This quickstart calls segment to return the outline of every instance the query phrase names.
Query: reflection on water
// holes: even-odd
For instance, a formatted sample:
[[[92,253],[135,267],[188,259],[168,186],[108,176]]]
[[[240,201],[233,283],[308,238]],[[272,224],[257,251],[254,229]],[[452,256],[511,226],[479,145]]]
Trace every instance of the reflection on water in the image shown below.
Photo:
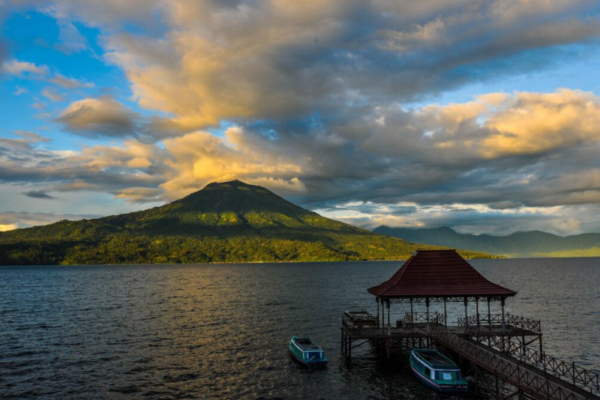
[[[65,267],[0,268],[0,398],[262,398],[437,399],[438,395],[418,383],[411,375],[404,354],[387,361],[378,359],[366,348],[355,353],[351,367],[344,363],[339,350],[341,315],[344,310],[366,308],[374,312],[376,303],[365,289],[390,277],[401,264],[386,262],[362,263]],[[479,260],[472,263],[489,279],[518,291],[519,295],[507,303],[509,312],[542,320],[545,348],[548,353],[568,360],[575,359],[590,368],[600,369],[600,259],[577,259]],[[324,348],[330,361],[327,370],[313,371],[302,369],[287,355],[287,341],[292,334],[309,335]],[[448,307],[453,321],[464,312],[461,303]],[[400,318],[404,306],[393,304],[392,317]]]

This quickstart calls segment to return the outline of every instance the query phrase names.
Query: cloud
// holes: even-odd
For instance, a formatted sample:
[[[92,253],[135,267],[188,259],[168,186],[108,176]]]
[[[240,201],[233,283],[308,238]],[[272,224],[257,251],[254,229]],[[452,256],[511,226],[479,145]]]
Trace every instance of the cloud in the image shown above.
[[[82,19],[85,23],[96,27],[100,26],[111,30],[119,28],[126,24],[135,23],[142,26],[148,30],[155,29],[160,23],[160,19],[157,15],[160,9],[169,5],[159,0],[131,0],[127,1],[113,0],[106,0],[99,4],[96,0],[67,0],[45,1],[32,0],[35,2],[40,3],[46,7],[41,8],[48,14],[60,19],[65,19],[72,16]],[[14,2],[27,3],[27,0],[13,0]]]
[[[558,206],[554,207],[519,207],[508,210],[495,210],[485,204],[462,204],[458,203],[428,206],[424,206],[414,203],[412,208],[395,204],[371,202],[362,207],[358,207],[343,204],[336,208],[316,209],[320,214],[355,225],[359,225],[369,229],[383,225],[395,227],[424,228],[434,228],[449,226],[462,233],[479,234],[507,235],[515,232],[522,231],[540,230],[560,235],[572,235],[588,231],[596,231],[600,219],[595,216],[600,209],[597,205],[588,205],[581,207]],[[407,208],[399,214],[392,211],[397,208]]]
[[[131,203],[139,203],[143,204],[151,202],[164,202],[164,190],[160,188],[134,187],[130,187],[117,191],[113,192],[116,198],[125,200]]]
[[[135,123],[136,115],[132,110],[124,106],[111,97],[102,97],[100,98],[90,98],[77,101],[68,106],[60,116],[56,120],[64,125],[64,129],[79,135],[91,137],[102,136],[115,137],[134,136],[136,133]]]
[[[10,231],[11,230],[18,229],[18,225],[16,224],[0,224],[0,232]]]
[[[86,39],[79,31],[75,25],[70,21],[62,18],[58,18],[59,36],[59,42],[54,45],[55,49],[67,55],[70,55],[84,50],[88,47],[88,43]]]
[[[13,60],[6,62],[2,63],[2,71],[11,75],[22,77],[37,78],[46,76],[49,72],[49,68],[45,65],[38,65],[34,63],[13,59]]]
[[[516,2],[503,0],[477,2],[469,7],[467,2],[429,2],[428,6],[418,7],[405,2],[312,1],[294,5],[281,1],[234,2],[190,1],[175,2],[171,10],[165,10],[169,33],[159,38],[121,33],[106,37],[106,58],[121,67],[127,74],[136,98],[142,107],[172,114],[175,123],[183,129],[192,130],[216,124],[223,120],[255,120],[296,118],[317,113],[334,117],[349,108],[419,99],[469,83],[492,78],[501,73],[519,73],[551,63],[553,51],[560,46],[596,37],[600,32],[597,9],[584,13],[587,1],[558,2],[549,6],[547,1]]]
[[[47,80],[65,89],[93,88],[95,84],[80,81],[76,79],[70,77],[66,77],[60,74],[56,74],[53,78]]]
[[[50,87],[51,88],[46,88],[42,90],[41,94],[53,102],[60,102],[65,100],[65,97],[54,88]]]
[[[0,215],[0,232],[21,228],[25,228],[35,226],[45,225],[67,219],[68,220],[77,220],[95,218],[100,217],[97,215],[92,215],[84,214],[80,215],[76,214],[59,214],[47,213],[25,212],[2,212]]]
[[[591,93],[563,89],[552,93],[491,93],[467,102],[444,106],[432,105],[410,110],[398,106],[374,107],[332,122],[317,118],[279,123],[256,123],[230,127],[221,138],[202,131],[165,139],[158,143],[128,140],[124,146],[94,146],[64,155],[38,147],[39,137],[0,140],[0,153],[6,161],[0,164],[0,179],[16,182],[56,182],[51,189],[59,191],[88,190],[107,191],[120,198],[136,202],[177,199],[214,181],[239,179],[269,187],[306,205],[317,208],[328,208],[349,201],[388,203],[407,202],[421,206],[451,204],[483,204],[499,213],[522,208],[593,204],[600,201],[600,165],[597,161],[600,137],[594,128],[600,124],[600,98]],[[133,135],[135,124],[128,113],[122,114],[119,106],[110,99],[108,105],[85,101],[69,106],[63,122],[79,129],[97,129],[98,120],[113,130]],[[395,209],[388,213],[401,217]],[[37,159],[45,161],[41,169]]]
[[[176,132],[169,118],[161,117],[146,117],[119,102],[112,96],[104,96],[96,98],[87,98],[73,102],[63,111],[56,121],[62,124],[64,130],[81,136],[93,138],[101,137],[118,138],[134,137],[145,142],[150,142],[171,136],[172,132]]]
[[[38,191],[32,190],[31,191],[25,192],[22,194],[24,195],[31,198],[38,199],[42,199],[53,200],[57,198],[42,191]]]
[[[45,192],[70,192],[91,191],[118,194],[125,193],[132,197],[132,188],[150,188],[161,191],[158,187],[165,180],[164,151],[154,145],[143,144],[135,141],[127,142],[121,146],[98,146],[88,147],[78,151],[62,151],[46,149],[43,145],[45,139],[30,133],[24,139],[10,139],[0,138],[0,182],[11,184],[26,184],[30,187],[43,186]],[[147,202],[157,201],[155,193]],[[138,195],[137,202],[141,201]]]
[[[494,210],[508,210],[521,207],[552,207],[560,205],[591,204],[600,200],[600,167],[593,157],[600,148],[600,134],[593,128],[600,123],[600,99],[591,93],[565,90],[552,93],[495,93],[480,97],[471,102],[406,110],[399,106],[380,107],[325,125],[317,121],[296,126],[292,124],[252,125],[228,129],[223,139],[199,132],[164,141],[165,149],[171,156],[166,162],[170,169],[163,185],[169,196],[177,197],[214,180],[242,179],[276,187],[276,182],[287,182],[287,193],[305,204],[316,206],[352,201],[376,201],[383,204],[405,201],[423,205],[454,203],[489,204]],[[290,190],[294,181],[300,190]]]

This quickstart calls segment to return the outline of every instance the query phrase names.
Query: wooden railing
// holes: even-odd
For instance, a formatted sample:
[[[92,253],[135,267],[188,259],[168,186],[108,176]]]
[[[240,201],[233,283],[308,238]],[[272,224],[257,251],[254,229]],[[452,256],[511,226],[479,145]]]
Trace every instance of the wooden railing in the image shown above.
[[[445,325],[445,315],[437,312],[423,313],[409,313],[407,312],[403,321],[404,325],[408,326],[412,326],[416,323],[426,323],[428,322],[434,324],[438,324]]]
[[[458,319],[458,325],[467,327],[480,326],[478,327],[491,326],[500,326],[504,323],[508,326],[512,326],[538,333],[541,333],[541,321],[535,320],[520,316],[518,316],[507,313],[504,317],[504,322],[501,315],[503,314],[493,314],[491,315],[483,314],[468,316],[467,318],[463,317]]]
[[[430,331],[429,335],[445,346],[449,348],[483,368],[498,376],[512,385],[525,391],[547,399],[566,400],[600,399],[595,393],[600,393],[600,377],[595,373],[576,366],[574,363],[569,363],[559,360],[513,342],[508,342],[505,352],[510,353],[511,358],[507,358],[473,341],[461,338],[443,329],[438,328]],[[589,395],[584,392],[578,392],[566,385],[561,385],[560,381],[578,386],[580,388],[588,391]],[[541,373],[542,371],[559,378],[559,382],[550,380]],[[524,364],[536,368],[539,372],[526,368]]]

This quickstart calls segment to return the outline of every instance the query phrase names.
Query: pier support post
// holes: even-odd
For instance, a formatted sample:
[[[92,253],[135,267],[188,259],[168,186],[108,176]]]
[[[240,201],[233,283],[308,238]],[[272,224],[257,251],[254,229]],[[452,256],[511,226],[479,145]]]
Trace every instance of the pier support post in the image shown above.
[[[477,326],[479,329],[480,325],[479,308],[478,304],[479,298],[480,297],[477,297],[475,298],[476,302],[476,312]]]
[[[495,383],[496,395],[496,399],[498,400],[500,399],[499,394],[499,392],[498,377],[499,376],[495,375]]]
[[[381,328],[383,329],[385,326],[385,312],[384,301],[385,300],[381,299]]]
[[[447,313],[447,304],[446,297],[444,297],[444,319],[446,328],[448,326]]]
[[[465,316],[465,326],[468,326],[468,298],[466,297],[464,298]]]
[[[377,305],[377,323],[379,326],[379,297],[375,297]]]
[[[386,340],[386,354],[388,360],[390,357],[390,340],[388,337]]]
[[[505,298],[503,298],[501,299],[502,317],[502,331],[504,335],[506,332],[505,313]]]
[[[430,301],[428,297],[426,299],[426,330],[429,331],[429,327],[430,319],[429,313]]]
[[[490,304],[491,302],[490,297],[487,298],[488,314],[488,322],[490,329],[492,325],[491,310]]]
[[[348,357],[351,362],[352,354],[352,342],[351,338],[348,338]]]
[[[388,327],[392,326],[391,325],[390,320],[390,300],[388,299],[386,303],[387,307],[387,311]]]

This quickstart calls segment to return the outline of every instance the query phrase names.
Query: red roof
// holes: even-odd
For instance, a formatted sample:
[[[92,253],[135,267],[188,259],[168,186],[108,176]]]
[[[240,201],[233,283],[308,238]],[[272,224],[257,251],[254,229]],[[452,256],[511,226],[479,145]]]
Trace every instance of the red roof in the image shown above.
[[[367,290],[375,296],[392,298],[405,297],[482,296],[480,297],[497,296],[502,297],[515,295],[515,292],[491,282],[484,277],[454,250],[418,250],[389,280]]]

